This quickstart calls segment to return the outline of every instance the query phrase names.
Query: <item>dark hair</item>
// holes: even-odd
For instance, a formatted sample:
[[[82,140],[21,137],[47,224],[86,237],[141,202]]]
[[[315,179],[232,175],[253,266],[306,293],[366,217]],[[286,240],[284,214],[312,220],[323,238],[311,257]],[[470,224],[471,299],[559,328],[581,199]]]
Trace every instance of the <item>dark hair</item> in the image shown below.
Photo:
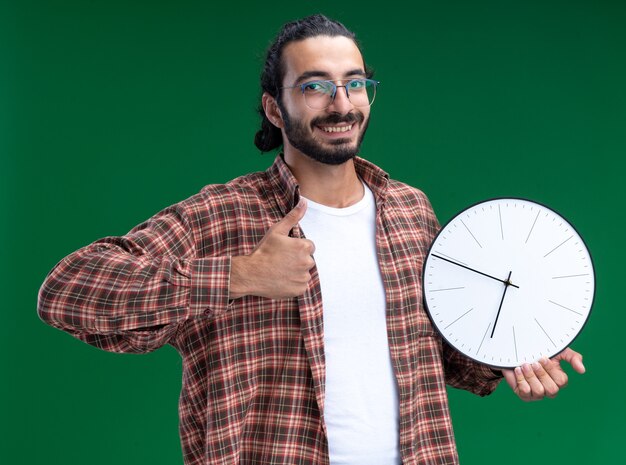
[[[352,39],[360,49],[354,33],[349,30],[340,22],[332,20],[321,14],[317,14],[287,23],[282,28],[274,41],[268,49],[264,66],[261,75],[261,90],[274,97],[280,106],[280,89],[285,72],[282,60],[282,53],[285,46],[291,42],[304,40],[308,38],[319,36],[342,36]],[[261,128],[255,135],[254,143],[263,153],[279,147],[283,144],[281,131],[269,121],[261,104],[257,110],[262,118]],[[366,74],[371,74],[366,67]]]

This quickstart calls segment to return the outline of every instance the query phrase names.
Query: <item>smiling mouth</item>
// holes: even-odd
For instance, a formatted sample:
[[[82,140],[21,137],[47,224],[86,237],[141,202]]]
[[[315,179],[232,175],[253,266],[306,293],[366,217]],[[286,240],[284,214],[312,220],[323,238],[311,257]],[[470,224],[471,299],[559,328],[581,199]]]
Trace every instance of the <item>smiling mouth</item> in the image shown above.
[[[352,129],[352,125],[347,125],[349,126],[336,126],[318,127],[323,131],[329,133],[344,133],[349,131]]]

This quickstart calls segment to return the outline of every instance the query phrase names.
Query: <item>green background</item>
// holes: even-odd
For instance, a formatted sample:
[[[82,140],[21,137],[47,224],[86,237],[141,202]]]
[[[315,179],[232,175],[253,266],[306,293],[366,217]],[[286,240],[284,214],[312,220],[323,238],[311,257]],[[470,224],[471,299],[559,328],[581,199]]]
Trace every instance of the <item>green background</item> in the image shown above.
[[[148,355],[118,355],[101,352],[41,323],[36,314],[36,295],[47,272],[62,257],[99,237],[122,234],[159,210],[197,192],[204,184],[224,182],[243,173],[267,168],[274,155],[261,155],[251,142],[257,128],[258,80],[264,50],[283,22],[319,11],[343,21],[359,35],[365,56],[382,82],[361,155],[385,168],[391,175],[428,193],[441,222],[471,203],[495,196],[524,196],[552,206],[577,226],[596,260],[597,290],[593,315],[573,347],[584,354],[588,373],[570,376],[570,385],[556,399],[525,405],[503,384],[493,396],[484,399],[450,389],[452,413],[462,464],[624,464],[623,439],[626,433],[625,371],[622,362],[625,316],[623,303],[624,175],[626,147],[626,2],[605,0],[483,1],[327,1],[217,2],[184,0],[0,1],[0,252],[2,296],[0,334],[0,464],[182,464],[177,427],[177,404],[182,365],[176,352],[168,347]]]

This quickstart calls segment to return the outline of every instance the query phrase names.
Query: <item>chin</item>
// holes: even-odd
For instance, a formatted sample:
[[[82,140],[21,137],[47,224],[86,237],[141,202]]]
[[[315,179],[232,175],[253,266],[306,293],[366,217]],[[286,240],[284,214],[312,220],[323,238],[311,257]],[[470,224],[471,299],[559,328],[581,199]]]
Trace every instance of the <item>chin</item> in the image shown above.
[[[318,158],[314,159],[320,163],[333,166],[337,166],[342,165],[353,159],[356,155],[350,155],[348,156],[339,157],[337,156],[327,157],[322,159]]]
[[[353,148],[344,148],[346,149],[324,150],[319,150],[304,152],[308,157],[318,162],[329,165],[341,165],[353,159],[357,154],[357,150]]]

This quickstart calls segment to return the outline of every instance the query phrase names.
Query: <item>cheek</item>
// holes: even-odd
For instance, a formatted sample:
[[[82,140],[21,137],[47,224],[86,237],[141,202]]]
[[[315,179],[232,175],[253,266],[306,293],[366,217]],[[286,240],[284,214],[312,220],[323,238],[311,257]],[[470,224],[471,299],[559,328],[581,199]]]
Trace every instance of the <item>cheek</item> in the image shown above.
[[[361,110],[362,113],[364,117],[364,123],[367,123],[369,119],[370,115],[370,107],[366,107],[366,108]]]
[[[305,125],[306,127],[310,127],[310,118],[307,117],[306,112],[303,112],[301,108],[289,102],[284,102],[281,114],[284,122],[287,118],[289,120],[292,126],[298,126]]]

